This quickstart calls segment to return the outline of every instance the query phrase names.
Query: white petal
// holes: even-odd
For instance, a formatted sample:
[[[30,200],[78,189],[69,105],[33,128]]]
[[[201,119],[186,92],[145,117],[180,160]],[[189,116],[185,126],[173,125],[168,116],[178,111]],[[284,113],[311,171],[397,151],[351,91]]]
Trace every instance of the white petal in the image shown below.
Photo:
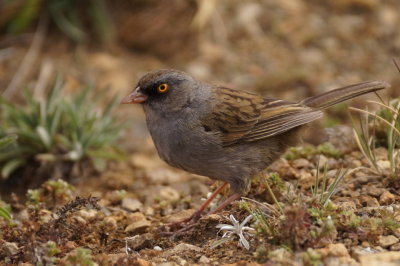
[[[231,225],[225,225],[221,227],[220,230],[224,230],[237,231],[235,230],[236,228]]]
[[[245,219],[241,224],[241,226],[242,226],[248,223],[253,217],[253,215],[248,215]]]
[[[234,224],[238,224],[239,223],[232,214],[229,216],[229,217],[232,223]]]
[[[215,227],[217,228],[221,228],[225,226],[231,226],[233,225],[225,224],[219,224]]]
[[[250,245],[249,243],[242,234],[239,234],[239,242],[242,246],[248,250],[250,249]]]

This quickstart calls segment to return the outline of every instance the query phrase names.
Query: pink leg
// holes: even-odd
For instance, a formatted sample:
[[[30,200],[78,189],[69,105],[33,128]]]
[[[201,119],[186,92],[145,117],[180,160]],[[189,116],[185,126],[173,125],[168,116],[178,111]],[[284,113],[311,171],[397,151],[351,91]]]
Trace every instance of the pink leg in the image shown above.
[[[223,209],[227,206],[232,202],[240,198],[242,196],[238,193],[234,193],[225,200],[215,208],[206,214],[207,215],[213,214],[218,212],[219,211]]]
[[[198,221],[204,211],[208,206],[222,190],[226,187],[228,183],[224,182],[221,186],[219,186],[205,202],[201,205],[199,209],[188,218],[181,221],[176,222],[165,225],[168,227],[175,227],[185,223],[194,223]]]
[[[242,196],[238,193],[235,193],[222,202],[222,203],[212,210],[205,215],[206,216],[210,214],[213,214],[223,209],[228,205],[235,200],[240,198]],[[201,216],[200,214],[197,219],[193,221],[191,219],[190,222],[192,223],[190,223],[184,227],[176,231],[172,232],[166,232],[160,233],[165,236],[177,235],[188,231],[196,225],[196,223]],[[195,214],[190,217],[192,217],[197,213],[197,211]]]
[[[221,186],[217,188],[207,200],[200,206],[199,210],[194,213],[196,214],[197,212],[197,215],[195,217],[199,216],[200,219],[200,217],[203,212],[208,206],[222,190],[226,187],[228,183],[226,182],[224,182]],[[194,216],[193,214],[192,216]]]

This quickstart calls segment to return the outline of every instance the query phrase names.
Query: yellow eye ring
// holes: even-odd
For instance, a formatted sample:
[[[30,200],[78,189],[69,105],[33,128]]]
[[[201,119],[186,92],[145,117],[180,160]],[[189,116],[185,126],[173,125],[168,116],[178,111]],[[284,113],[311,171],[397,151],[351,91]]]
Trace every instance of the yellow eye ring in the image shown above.
[[[158,91],[158,92],[162,93],[166,92],[169,88],[168,84],[164,83],[162,84],[160,84],[157,89]]]

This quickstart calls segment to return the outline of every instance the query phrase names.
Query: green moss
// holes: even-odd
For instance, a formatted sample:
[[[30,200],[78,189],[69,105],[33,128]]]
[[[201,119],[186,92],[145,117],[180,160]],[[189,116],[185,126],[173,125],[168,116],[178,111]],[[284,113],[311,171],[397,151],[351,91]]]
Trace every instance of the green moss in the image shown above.
[[[95,265],[95,264],[92,259],[91,250],[84,248],[79,247],[70,252],[66,257],[62,259],[65,263],[65,265],[91,266]]]
[[[335,159],[342,157],[343,155],[340,151],[335,148],[331,143],[327,142],[318,146],[316,152],[324,155],[330,157],[337,158]]]
[[[310,156],[321,154],[322,154],[328,157],[339,158],[341,158],[343,155],[340,151],[335,148],[331,143],[326,142],[316,147],[311,145],[307,145],[299,147],[295,147],[289,148],[287,152],[284,154],[284,158],[288,160],[292,160],[300,158],[306,158]]]

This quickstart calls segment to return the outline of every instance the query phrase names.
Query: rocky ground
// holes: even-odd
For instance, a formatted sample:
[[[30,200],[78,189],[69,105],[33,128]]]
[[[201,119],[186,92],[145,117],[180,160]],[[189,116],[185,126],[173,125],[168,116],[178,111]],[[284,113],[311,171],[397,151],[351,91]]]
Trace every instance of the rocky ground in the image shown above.
[[[328,110],[326,118],[306,131],[304,144],[289,151],[254,180],[249,195],[217,214],[202,218],[194,228],[184,234],[171,237],[162,237],[163,225],[188,217],[218,185],[205,177],[195,176],[168,166],[159,159],[146,129],[142,110],[131,106],[118,107],[116,114],[128,122],[119,143],[127,155],[124,160],[110,162],[106,171],[64,181],[49,177],[50,181],[23,193],[2,195],[2,199],[11,207],[13,218],[11,223],[0,217],[0,264],[41,265],[217,265],[221,264],[254,265],[398,265],[400,261],[400,186],[399,165],[390,165],[390,152],[384,142],[380,142],[375,151],[376,165],[372,164],[360,150],[355,140],[346,105]],[[151,69],[171,67],[182,69],[201,79],[236,88],[255,91],[261,94],[295,100],[335,87],[365,80],[381,79],[391,83],[393,87],[382,96],[399,97],[400,75],[390,60],[400,55],[398,0],[379,1],[366,0],[334,1],[221,1],[208,13],[191,24],[197,6],[189,1],[160,1],[160,6],[133,11],[118,4],[113,5],[117,24],[115,43],[105,47],[88,44],[77,47],[50,29],[43,41],[34,50],[31,39],[39,33],[0,37],[0,85],[7,90],[11,84],[33,87],[59,72],[65,77],[70,93],[77,93],[80,85],[95,82],[99,88],[108,86],[110,94],[127,93],[143,73]],[[244,241],[232,231],[231,238],[223,237],[225,230],[219,231],[218,225],[244,221],[250,214],[254,217],[244,225],[250,227],[243,236],[248,242],[248,250]],[[371,95],[352,102],[352,106],[364,107],[367,99],[377,99]],[[159,16],[157,24],[147,18],[154,17],[154,9]],[[30,48],[33,59],[26,65],[26,57]],[[15,90],[12,101],[20,101],[20,94]],[[230,194],[225,190],[218,202]],[[170,16],[176,17],[176,23],[168,22]],[[378,109],[378,105],[370,105],[370,110]],[[334,187],[330,187],[336,180],[340,182]]]
[[[311,146],[306,149],[300,148],[291,151],[272,165],[264,174],[276,173],[269,185],[283,210],[279,211],[266,186],[266,178],[254,179],[250,195],[220,213],[203,218],[191,231],[172,237],[164,237],[160,234],[164,229],[160,226],[190,216],[209,191],[209,181],[201,177],[192,176],[169,167],[160,161],[151,148],[147,153],[131,155],[126,162],[116,163],[106,172],[98,176],[79,180],[72,186],[60,180],[46,182],[38,189],[29,191],[25,205],[16,195],[10,202],[15,214],[15,226],[2,223],[2,258],[4,263],[30,262],[35,258],[43,263],[54,261],[69,265],[75,261],[92,260],[100,265],[128,264],[133,265],[183,265],[192,264],[211,265],[223,263],[253,264],[261,263],[289,265],[317,264],[336,265],[375,265],[378,261],[397,264],[400,258],[400,213],[398,179],[376,175],[360,152],[354,149],[344,154],[328,146],[324,148],[324,154],[312,152]],[[318,160],[320,166],[326,165],[330,184],[336,175],[339,168],[353,169],[339,184],[338,191],[324,207],[319,203],[321,192],[314,196],[311,189],[314,184]],[[256,229],[245,236],[249,242],[249,250],[239,244],[237,235],[219,245],[222,235],[216,225],[233,223],[228,217],[232,215],[240,222],[252,212],[256,217],[246,225]],[[379,164],[385,172],[389,166],[385,149],[379,149],[377,154]],[[257,218],[257,213],[265,219]]]

